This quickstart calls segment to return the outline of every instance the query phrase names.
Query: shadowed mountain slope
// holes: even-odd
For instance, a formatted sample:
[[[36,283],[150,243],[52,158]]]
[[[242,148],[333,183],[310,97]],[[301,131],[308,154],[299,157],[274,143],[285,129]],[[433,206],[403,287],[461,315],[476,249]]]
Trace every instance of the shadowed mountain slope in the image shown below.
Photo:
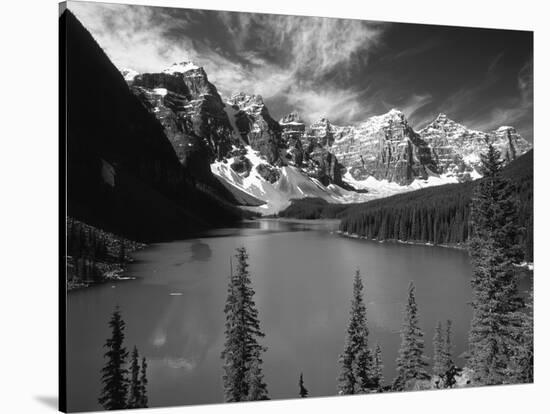
[[[240,219],[240,212],[225,199],[222,191],[210,186],[211,177],[203,177],[180,163],[159,122],[130,91],[123,77],[93,38],[72,13],[66,10],[61,17],[60,24],[65,59],[61,69],[67,75],[62,90],[66,99],[66,122],[67,214],[86,222],[134,239],[148,241],[183,237],[199,229],[227,224]]]

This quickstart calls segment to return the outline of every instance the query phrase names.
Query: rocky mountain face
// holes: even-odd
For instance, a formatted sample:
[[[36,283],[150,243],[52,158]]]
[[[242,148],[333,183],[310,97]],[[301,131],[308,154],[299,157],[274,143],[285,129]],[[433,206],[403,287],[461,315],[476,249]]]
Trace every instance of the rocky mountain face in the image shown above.
[[[334,136],[336,132],[343,129],[340,127],[335,127],[331,124],[329,120],[324,117],[310,125],[308,132],[303,138],[303,144],[308,148],[312,146],[331,147],[334,141]]]
[[[258,151],[271,164],[277,166],[282,166],[285,162],[281,155],[281,151],[284,147],[281,135],[282,129],[278,122],[273,119],[270,114],[260,95],[248,95],[242,92],[232,96],[227,102],[229,117],[232,118],[232,124],[236,134],[240,135],[243,143],[250,146],[253,150]]]
[[[302,168],[309,176],[318,180],[324,185],[334,184],[345,187],[342,177],[342,167],[339,163],[335,155],[329,151],[329,145],[327,145],[327,132],[322,130],[322,125],[317,129],[311,125],[307,130],[304,122],[296,112],[292,112],[281,119],[279,122],[283,130],[283,139],[287,147],[287,157],[293,164]]]
[[[298,114],[296,112],[292,112],[281,119],[279,122],[282,128],[282,137],[287,149],[286,157],[288,161],[297,166],[301,167],[304,160],[304,150],[302,144],[302,139],[305,133],[305,124]]]
[[[329,148],[355,180],[363,180],[371,176],[378,180],[386,180],[403,185],[409,184],[416,179],[425,179],[429,176],[437,174],[437,165],[432,156],[431,149],[428,145],[412,128],[408,123],[403,113],[394,109],[385,114],[372,117],[354,127],[339,127],[331,125],[327,120],[321,123],[327,125],[325,139]],[[317,128],[316,131],[324,132],[324,128]]]
[[[231,124],[224,109],[224,104],[214,85],[208,81],[207,75],[203,69],[188,62],[184,62],[172,65],[161,73],[150,73],[140,74],[133,77],[131,87],[134,93],[159,120],[165,129],[166,133],[183,164],[187,164],[189,157],[206,155],[210,162],[225,157],[232,148],[234,143]]]
[[[476,170],[480,164],[480,154],[485,151],[488,143],[492,144],[500,150],[502,158],[509,163],[528,151],[532,146],[519,135],[514,127],[503,126],[488,133],[472,130],[450,119],[444,114],[439,114],[437,118],[419,132],[420,136],[432,148],[432,152],[439,168],[438,173],[443,174],[449,174],[457,176],[462,182],[478,175]]]
[[[393,108],[389,113],[369,118],[355,126],[336,126],[324,117],[311,125],[301,138],[306,160],[309,153],[315,152],[314,148],[324,148],[334,155],[342,166],[340,170],[350,174],[354,180],[361,181],[371,177],[377,180],[384,180],[402,185],[408,185],[417,180],[425,180],[431,177],[443,176],[461,182],[479,177],[480,154],[485,151],[488,143],[495,145],[501,152],[503,159],[509,162],[530,150],[531,145],[517,133],[513,127],[504,126],[488,133],[471,130],[451,120],[442,113],[429,125],[417,132],[410,126],[404,114]]]

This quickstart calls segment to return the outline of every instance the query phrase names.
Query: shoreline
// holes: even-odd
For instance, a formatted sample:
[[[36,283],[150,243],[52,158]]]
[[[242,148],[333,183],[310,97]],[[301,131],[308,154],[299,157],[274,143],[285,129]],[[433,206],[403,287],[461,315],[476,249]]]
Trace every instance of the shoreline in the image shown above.
[[[128,259],[123,263],[114,263],[98,262],[107,267],[99,280],[66,280],[66,291],[67,293],[92,287],[108,283],[130,280],[135,280],[138,278],[124,274],[127,270],[127,265],[133,263],[134,259],[128,256]],[[126,253],[129,254],[145,248],[148,244],[132,242],[131,247]],[[73,263],[73,258],[67,255],[65,263],[66,267],[68,267],[70,262]]]
[[[101,280],[93,281],[67,281],[67,293],[79,290],[81,290],[108,283],[130,280],[135,280],[138,278],[131,276],[123,276],[126,271],[126,266],[121,266],[115,269],[106,272]]]
[[[402,241],[404,240],[390,239],[382,240],[374,239],[370,239],[366,237],[351,233],[344,232],[340,230],[333,233],[335,233],[343,237],[362,240],[369,241],[377,242],[381,244],[384,243],[391,243],[409,245],[423,246],[432,247],[439,247],[458,250],[467,252],[467,247],[466,243],[462,244],[436,244],[428,242]],[[522,268],[526,269],[530,271],[534,271],[534,262],[521,261],[521,263],[517,263],[513,265],[518,268]]]
[[[412,241],[408,241],[396,239],[386,239],[382,240],[376,239],[370,239],[364,236],[360,236],[356,234],[352,233],[344,232],[339,230],[334,233],[336,233],[343,237],[351,238],[356,239],[376,242],[381,243],[391,243],[409,245],[423,246],[434,247],[439,247],[453,249],[463,251],[467,251],[467,247],[465,243],[463,244],[435,244],[430,242]]]

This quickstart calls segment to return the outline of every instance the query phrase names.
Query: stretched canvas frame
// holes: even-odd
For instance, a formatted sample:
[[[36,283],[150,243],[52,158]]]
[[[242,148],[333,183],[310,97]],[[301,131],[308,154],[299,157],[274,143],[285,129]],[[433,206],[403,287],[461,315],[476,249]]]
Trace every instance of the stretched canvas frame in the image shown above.
[[[422,25],[68,1],[60,5],[60,270],[60,408],[63,412],[123,408],[136,408],[521,383],[533,382],[533,332],[532,309],[533,241],[532,32]],[[441,64],[446,73],[420,73],[431,54],[466,65],[464,71]],[[176,42],[185,40],[193,55],[158,67]],[[501,321],[506,334],[486,333],[493,320]],[[478,38],[480,53],[466,49],[461,40]],[[390,286],[387,281],[398,270],[412,274]],[[395,41],[395,32],[417,39],[419,43]],[[398,70],[400,59],[410,64],[407,78]],[[168,31],[151,30],[161,22],[174,24]],[[430,269],[430,263],[440,267],[443,284]],[[432,286],[443,299],[425,294]],[[324,300],[321,306],[308,296],[309,292]],[[361,83],[367,67],[373,80]],[[258,90],[229,90],[233,84]],[[395,109],[387,98],[403,105],[405,110]],[[472,115],[472,101],[482,108]],[[135,40],[136,52],[124,42]],[[436,87],[424,90],[428,78]],[[304,367],[289,373],[288,365]],[[331,123],[331,115],[345,125]],[[281,285],[271,282],[279,274]]]

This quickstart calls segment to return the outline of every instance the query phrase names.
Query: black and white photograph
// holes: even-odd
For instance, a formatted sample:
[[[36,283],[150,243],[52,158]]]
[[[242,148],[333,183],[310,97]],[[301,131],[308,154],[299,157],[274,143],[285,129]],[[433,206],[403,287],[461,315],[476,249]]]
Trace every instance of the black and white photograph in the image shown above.
[[[534,33],[528,30],[488,28],[297,15],[92,2],[70,0],[59,4],[60,145],[60,192],[66,203],[60,204],[60,410],[78,412],[362,395],[365,405],[376,394],[527,384],[534,382],[534,206],[533,172],[534,144]]]

